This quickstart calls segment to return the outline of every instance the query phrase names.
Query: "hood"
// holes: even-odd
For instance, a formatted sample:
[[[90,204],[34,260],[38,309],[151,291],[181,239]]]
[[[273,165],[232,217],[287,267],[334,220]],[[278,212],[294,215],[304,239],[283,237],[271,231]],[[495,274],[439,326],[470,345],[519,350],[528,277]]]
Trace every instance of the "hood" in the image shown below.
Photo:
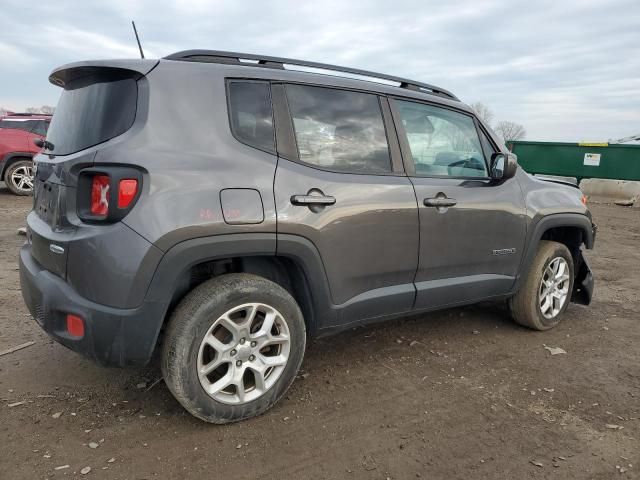
[[[577,189],[579,188],[578,183],[576,179],[571,177],[561,177],[545,175],[534,175],[533,178],[541,181],[563,185],[569,186],[573,187]]]

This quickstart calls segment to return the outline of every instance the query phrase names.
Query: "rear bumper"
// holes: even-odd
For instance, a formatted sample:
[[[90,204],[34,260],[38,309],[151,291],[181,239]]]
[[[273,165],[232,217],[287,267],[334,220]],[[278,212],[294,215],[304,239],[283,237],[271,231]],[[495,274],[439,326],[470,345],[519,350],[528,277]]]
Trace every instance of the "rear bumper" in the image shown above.
[[[20,277],[21,289],[25,303],[35,320],[48,335],[63,345],[105,366],[120,366],[146,364],[152,356],[156,341],[158,326],[162,321],[167,304],[155,302],[144,302],[136,309],[120,309],[101,305],[83,298],[61,278],[42,268],[31,255],[31,246],[27,243],[20,249]],[[78,339],[69,335],[66,330],[66,317],[68,313],[83,317],[85,324],[85,335]]]

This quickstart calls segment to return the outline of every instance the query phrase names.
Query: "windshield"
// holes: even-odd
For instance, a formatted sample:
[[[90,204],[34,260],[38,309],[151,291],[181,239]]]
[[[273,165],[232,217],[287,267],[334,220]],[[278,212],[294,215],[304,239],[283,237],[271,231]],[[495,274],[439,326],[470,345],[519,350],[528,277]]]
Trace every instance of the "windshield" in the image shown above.
[[[127,131],[131,126],[135,118],[137,99],[137,84],[134,78],[102,79],[95,76],[82,78],[66,86],[61,96],[57,106],[47,134],[47,141],[54,145],[52,153],[56,155],[68,155],[106,141]]]

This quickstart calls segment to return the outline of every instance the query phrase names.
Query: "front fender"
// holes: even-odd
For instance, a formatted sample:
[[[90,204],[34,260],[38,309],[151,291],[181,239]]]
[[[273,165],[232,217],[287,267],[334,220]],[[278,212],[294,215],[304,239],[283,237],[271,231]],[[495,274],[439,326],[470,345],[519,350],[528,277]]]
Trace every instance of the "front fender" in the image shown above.
[[[596,229],[590,218],[586,215],[574,213],[558,213],[542,217],[535,225],[530,228],[527,240],[526,249],[522,259],[518,274],[515,281],[512,293],[517,292],[521,285],[525,280],[535,256],[538,250],[539,244],[545,232],[553,228],[562,227],[572,227],[579,228],[583,235],[583,243],[587,249],[592,249],[594,244]],[[593,278],[592,277],[591,292],[593,288]],[[579,256],[582,257],[581,251]]]

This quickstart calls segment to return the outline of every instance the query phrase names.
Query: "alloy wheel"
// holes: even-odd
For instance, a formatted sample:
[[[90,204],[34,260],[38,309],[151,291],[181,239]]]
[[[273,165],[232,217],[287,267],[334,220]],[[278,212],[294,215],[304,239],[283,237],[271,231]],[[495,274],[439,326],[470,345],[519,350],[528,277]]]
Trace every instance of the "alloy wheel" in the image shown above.
[[[570,279],[569,275],[570,271],[567,261],[562,257],[556,257],[549,262],[543,274],[539,289],[539,303],[540,309],[544,317],[548,319],[553,319],[560,313],[566,302],[569,294],[569,289]]]
[[[254,400],[266,393],[276,382],[285,369],[290,354],[290,333],[285,319],[274,307],[260,303],[248,303],[230,309],[215,320],[202,339],[198,354],[197,365],[198,375],[202,388],[214,399],[225,404],[243,404]]]
[[[14,186],[19,190],[24,192],[28,192],[32,191],[33,187],[33,170],[31,166],[23,165],[15,169],[11,174],[11,181]]]

